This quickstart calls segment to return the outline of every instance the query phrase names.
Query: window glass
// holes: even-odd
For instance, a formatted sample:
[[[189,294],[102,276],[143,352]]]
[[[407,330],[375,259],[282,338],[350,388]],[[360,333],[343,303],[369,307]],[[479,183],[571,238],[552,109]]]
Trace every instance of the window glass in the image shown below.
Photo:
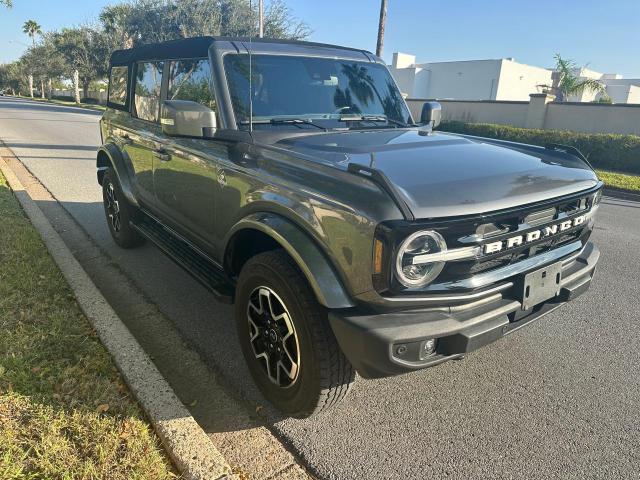
[[[388,70],[382,65],[376,63],[324,58],[277,55],[253,55],[251,69],[251,88],[249,84],[249,57],[244,54],[227,54],[224,58],[225,69],[236,119],[242,125],[248,122],[250,96],[254,120],[290,117],[306,118],[325,123],[329,126],[341,126],[340,117],[351,115],[380,115],[397,122],[412,123],[409,111]]]
[[[163,62],[146,62],[137,64],[136,75],[135,98],[135,107],[136,117],[154,122],[158,122],[163,65]]]
[[[208,59],[196,59],[192,60],[181,60],[172,62],[169,74],[168,100],[188,100],[196,102],[215,110],[215,99],[210,87],[211,77],[211,71]]]
[[[109,96],[108,101],[113,104],[123,106],[126,104],[127,96],[128,72],[128,67],[112,67],[111,72],[109,86]]]

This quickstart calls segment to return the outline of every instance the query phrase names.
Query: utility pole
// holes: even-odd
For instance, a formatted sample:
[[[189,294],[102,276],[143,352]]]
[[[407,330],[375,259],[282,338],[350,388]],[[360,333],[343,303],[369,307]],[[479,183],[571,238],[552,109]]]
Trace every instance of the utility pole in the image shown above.
[[[263,38],[264,34],[264,0],[259,0],[259,38]]]
[[[379,58],[382,56],[384,39],[385,29],[387,10],[387,6],[388,0],[381,0],[381,4],[379,22],[378,35],[377,40],[376,54]]]

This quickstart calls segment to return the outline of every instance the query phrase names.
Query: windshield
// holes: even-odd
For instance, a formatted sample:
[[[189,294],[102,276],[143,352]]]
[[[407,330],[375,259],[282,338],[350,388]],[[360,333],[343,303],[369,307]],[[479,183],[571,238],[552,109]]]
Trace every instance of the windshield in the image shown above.
[[[387,126],[411,125],[412,120],[408,109],[387,69],[382,65],[374,63],[311,57],[272,55],[252,55],[251,61],[252,79],[253,122],[258,124],[303,126],[309,120],[326,128],[345,127],[345,123],[366,122]],[[246,128],[249,121],[249,56],[245,54],[227,54],[224,59],[225,69],[236,120],[240,128]],[[297,124],[287,123],[286,119],[297,119]]]

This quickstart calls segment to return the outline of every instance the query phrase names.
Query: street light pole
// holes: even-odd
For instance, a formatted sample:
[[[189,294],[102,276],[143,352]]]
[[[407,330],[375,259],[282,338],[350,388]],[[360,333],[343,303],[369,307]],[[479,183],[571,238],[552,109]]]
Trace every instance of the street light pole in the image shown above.
[[[259,0],[259,38],[263,38],[264,34],[264,0]]]
[[[387,0],[381,0],[381,4],[379,22],[378,34],[376,52],[376,56],[381,57],[382,56],[384,39],[385,29],[387,10]]]

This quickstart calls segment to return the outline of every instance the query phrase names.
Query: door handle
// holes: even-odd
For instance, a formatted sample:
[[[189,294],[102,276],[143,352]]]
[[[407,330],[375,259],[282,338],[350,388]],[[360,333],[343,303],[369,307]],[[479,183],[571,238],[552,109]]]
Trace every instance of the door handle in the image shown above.
[[[166,162],[171,160],[171,154],[169,154],[166,150],[161,148],[161,149],[154,150],[154,156],[161,160],[161,161]]]
[[[134,142],[133,141],[128,134],[124,134],[126,135],[120,136],[120,138],[124,145],[130,145]]]

